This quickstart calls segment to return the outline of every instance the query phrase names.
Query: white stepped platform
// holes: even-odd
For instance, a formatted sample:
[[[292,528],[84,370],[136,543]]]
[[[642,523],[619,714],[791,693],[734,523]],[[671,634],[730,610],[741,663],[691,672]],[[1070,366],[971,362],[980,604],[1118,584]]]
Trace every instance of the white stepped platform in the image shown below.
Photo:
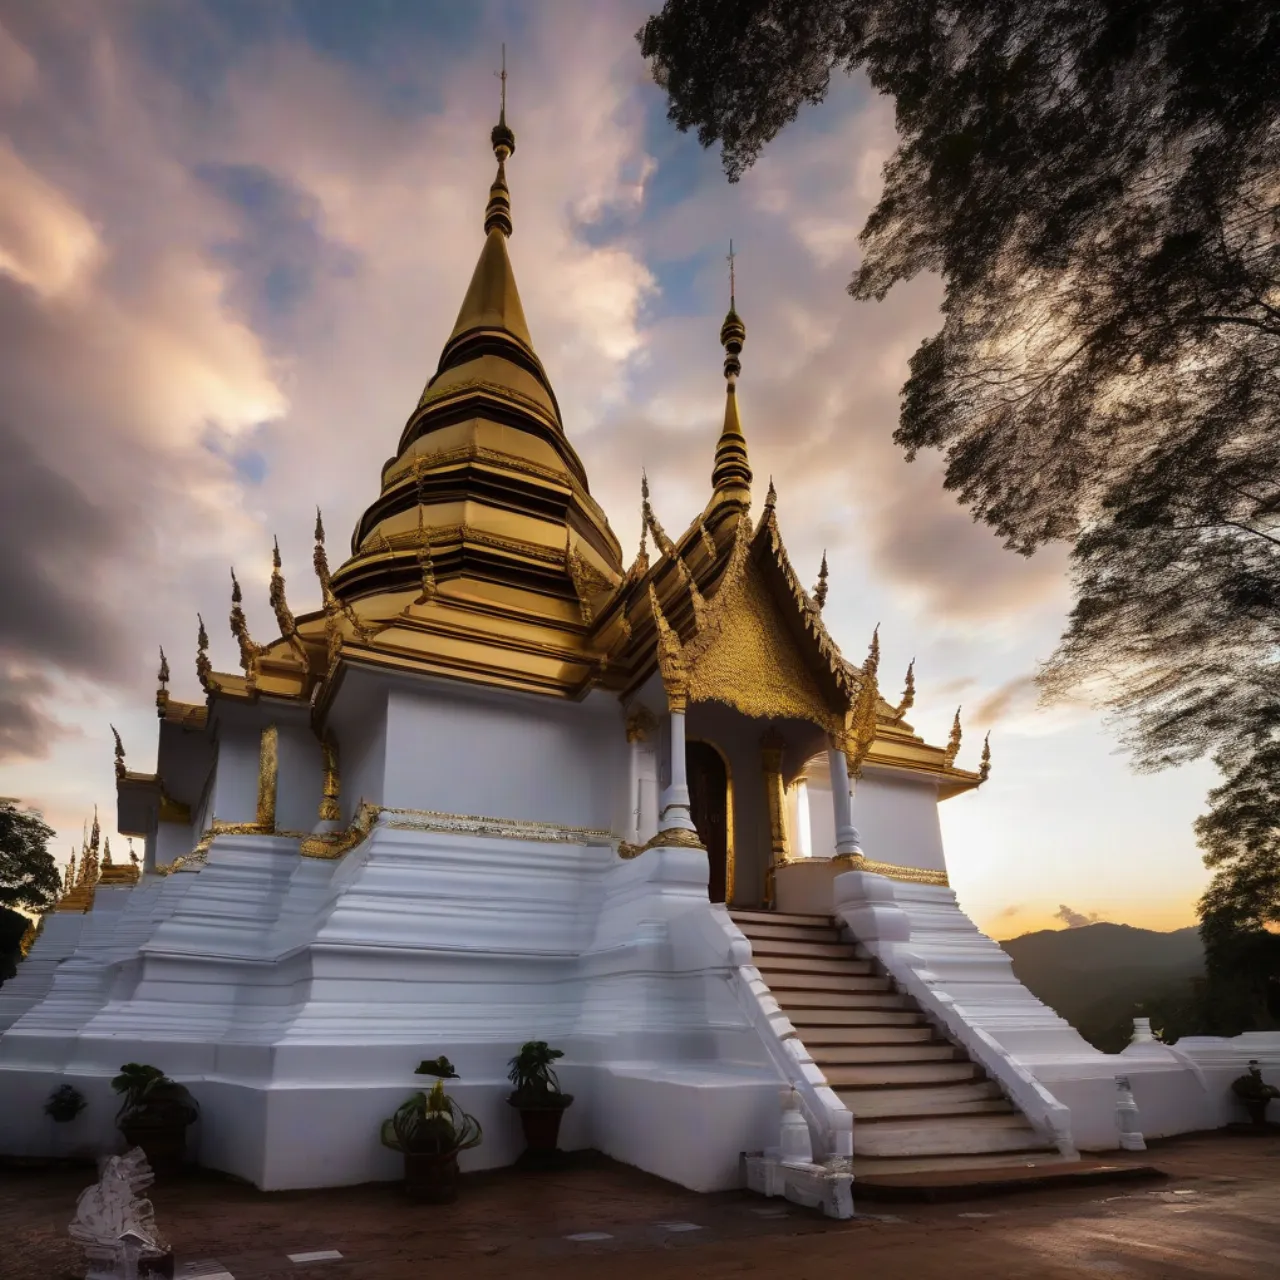
[[[378,1143],[378,1124],[422,1081],[411,1073],[420,1059],[447,1053],[462,1074],[449,1091],[484,1124],[485,1142],[462,1158],[469,1169],[509,1164],[523,1147],[517,1114],[505,1104],[507,1059],[527,1039],[544,1038],[567,1050],[561,1079],[575,1098],[561,1133],[565,1149],[589,1146],[698,1190],[740,1186],[742,1151],[760,1149],[776,1138],[779,1068],[726,981],[737,969],[728,938],[706,897],[706,856],[686,849],[654,849],[632,862],[619,861],[608,845],[506,839],[378,826],[364,844],[336,863],[301,859],[293,840],[223,834],[210,847],[207,865],[124,892],[118,910],[102,892],[76,949],[58,965],[48,992],[0,1040],[0,1151],[45,1154],[50,1137],[38,1111],[51,1088],[65,1079],[83,1090],[90,1104],[76,1128],[100,1151],[118,1145],[109,1081],[124,1061],[149,1061],[189,1085],[202,1107],[189,1144],[199,1161],[273,1190],[399,1178],[399,1158]]]

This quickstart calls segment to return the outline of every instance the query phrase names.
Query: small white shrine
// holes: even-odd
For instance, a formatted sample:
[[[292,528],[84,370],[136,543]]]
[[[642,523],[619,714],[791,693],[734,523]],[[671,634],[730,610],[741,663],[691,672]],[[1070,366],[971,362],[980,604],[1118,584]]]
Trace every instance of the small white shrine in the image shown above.
[[[1253,1057],[1275,1078],[1280,1037],[1135,1045],[1122,1056],[1100,1054],[1016,981],[1007,955],[966,918],[949,887],[937,805],[987,782],[991,761],[961,769],[959,719],[946,746],[928,745],[909,726],[914,673],[896,705],[880,695],[877,641],[861,663],[847,660],[823,622],[827,573],[808,591],[786,556],[773,486],[757,507],[736,389],[746,331],[732,304],[722,330],[727,388],[723,431],[707,444],[709,498],[676,539],[667,536],[643,494],[644,539],[629,565],[590,489],[528,329],[507,252],[512,223],[505,167],[516,141],[504,118],[491,134],[497,161],[478,262],[454,329],[336,569],[317,518],[314,559],[321,609],[294,617],[276,550],[270,596],[280,636],[264,644],[250,636],[235,584],[230,619],[242,660],[238,674],[213,671],[202,621],[196,661],[204,702],[178,701],[161,655],[157,767],[133,772],[117,741],[118,829],[146,842],[140,867],[100,862],[96,832],[16,978],[0,989],[0,1153],[50,1155],[59,1141],[41,1108],[53,1087],[70,1082],[88,1098],[77,1139],[100,1151],[121,1150],[109,1080],[126,1061],[153,1064],[189,1087],[202,1111],[189,1145],[200,1163],[275,1190],[398,1178],[398,1157],[379,1143],[379,1124],[413,1087],[417,1062],[446,1053],[462,1076],[449,1089],[485,1128],[464,1169],[508,1165],[522,1148],[518,1118],[507,1105],[506,1062],[524,1040],[544,1039],[567,1051],[560,1077],[577,1100],[565,1117],[562,1147],[590,1147],[696,1190],[752,1184],[797,1192],[845,1211],[848,1180],[880,1174],[1057,1161],[1120,1146],[1122,1131],[1154,1137],[1235,1119],[1227,1083]],[[1130,1099],[1118,1116],[1117,1079],[1127,1080]],[[804,1148],[805,1159],[753,1155]]]

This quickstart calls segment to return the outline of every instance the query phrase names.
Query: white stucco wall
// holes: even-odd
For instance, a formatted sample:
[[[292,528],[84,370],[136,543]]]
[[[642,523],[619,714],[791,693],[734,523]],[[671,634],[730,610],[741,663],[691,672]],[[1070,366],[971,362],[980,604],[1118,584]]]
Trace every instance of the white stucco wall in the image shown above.
[[[630,762],[623,711],[616,697],[598,690],[579,703],[474,688],[438,680],[414,690],[394,688],[388,694],[384,804],[393,807],[560,823],[569,826],[621,831],[630,805]]]
[[[294,724],[278,723],[278,766],[276,812],[276,828],[287,831],[311,831],[318,819],[318,811],[323,789],[323,765],[319,742],[308,722]]]

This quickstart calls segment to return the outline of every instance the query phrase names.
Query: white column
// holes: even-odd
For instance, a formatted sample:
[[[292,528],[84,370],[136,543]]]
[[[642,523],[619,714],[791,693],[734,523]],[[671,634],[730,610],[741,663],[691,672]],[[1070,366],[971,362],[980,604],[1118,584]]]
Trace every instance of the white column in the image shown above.
[[[690,815],[690,799],[687,782],[685,731],[685,717],[683,711],[670,711],[668,717],[670,782],[662,796],[662,806],[659,824],[660,830],[682,829],[692,832],[697,831]]]
[[[813,853],[807,780],[801,778],[797,785],[797,818],[796,823],[798,850],[799,856],[809,858]]]
[[[839,855],[862,854],[860,838],[852,820],[852,804],[851,785],[845,752],[831,748],[828,752],[836,833],[836,850]]]

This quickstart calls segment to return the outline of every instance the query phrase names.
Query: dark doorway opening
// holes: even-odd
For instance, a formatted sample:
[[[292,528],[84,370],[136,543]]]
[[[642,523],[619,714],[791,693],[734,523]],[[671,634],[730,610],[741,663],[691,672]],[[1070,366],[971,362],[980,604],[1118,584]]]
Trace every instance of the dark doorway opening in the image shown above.
[[[712,902],[725,902],[726,896],[728,834],[728,777],[725,764],[718,751],[706,742],[691,741],[686,744],[686,766],[690,795],[691,817],[701,841],[706,846],[709,862],[709,897]]]

